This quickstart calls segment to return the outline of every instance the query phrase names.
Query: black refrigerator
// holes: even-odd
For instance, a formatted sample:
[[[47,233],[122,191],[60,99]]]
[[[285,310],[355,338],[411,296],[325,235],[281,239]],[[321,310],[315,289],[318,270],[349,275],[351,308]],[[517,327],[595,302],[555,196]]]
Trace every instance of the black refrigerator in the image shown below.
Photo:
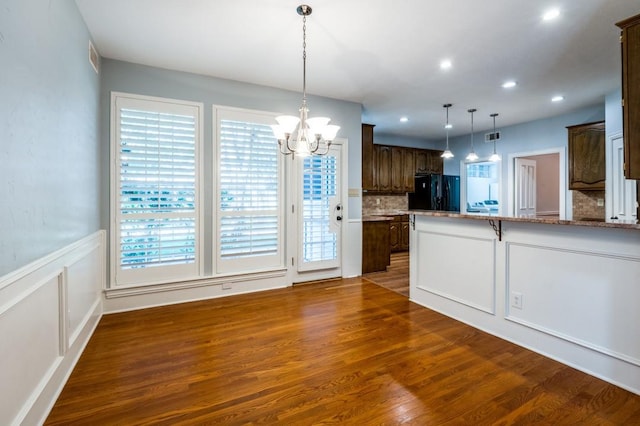
[[[412,210],[432,210],[460,212],[460,176],[433,174],[415,176],[415,183],[414,192],[408,194],[408,207]]]

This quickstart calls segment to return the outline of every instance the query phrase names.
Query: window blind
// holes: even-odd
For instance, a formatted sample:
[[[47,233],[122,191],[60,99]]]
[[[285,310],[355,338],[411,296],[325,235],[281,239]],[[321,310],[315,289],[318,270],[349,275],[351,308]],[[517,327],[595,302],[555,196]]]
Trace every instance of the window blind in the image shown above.
[[[198,116],[196,107],[188,108],[193,114],[166,112],[167,106],[161,102],[138,102],[122,99],[118,101],[117,150],[117,212],[119,267],[120,271],[161,267],[196,263],[197,219],[197,150]],[[147,108],[137,108],[128,106],[136,103]]]
[[[338,189],[337,184],[337,165],[336,158],[330,155],[321,157],[305,157],[303,165],[303,206],[302,219],[303,223],[302,242],[302,262],[316,262],[337,259],[337,233],[331,230],[332,198],[336,197]]]
[[[252,122],[248,116],[246,120],[222,119],[218,122],[219,130],[219,179],[218,184],[220,197],[219,202],[219,256],[221,260],[253,258],[263,256],[273,256],[280,257],[281,249],[280,222],[281,208],[280,203],[279,166],[279,154],[277,142],[269,125]]]

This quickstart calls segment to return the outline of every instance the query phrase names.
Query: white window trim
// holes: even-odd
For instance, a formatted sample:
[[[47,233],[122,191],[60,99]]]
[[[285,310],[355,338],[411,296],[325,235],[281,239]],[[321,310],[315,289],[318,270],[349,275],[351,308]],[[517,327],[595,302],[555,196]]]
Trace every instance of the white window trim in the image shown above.
[[[280,184],[280,190],[278,196],[278,225],[279,233],[278,254],[271,258],[271,264],[264,264],[263,259],[258,258],[245,258],[226,260],[222,261],[219,240],[219,230],[221,225],[220,204],[221,195],[220,184],[220,152],[219,121],[223,115],[225,119],[236,119],[242,121],[264,122],[265,125],[275,123],[276,113],[217,105],[212,105],[213,149],[214,154],[212,163],[213,173],[214,196],[212,202],[213,219],[212,224],[212,236],[214,247],[212,254],[213,275],[217,276],[233,274],[242,274],[280,270],[285,268],[286,246],[286,238],[287,228],[285,219],[285,202],[288,189],[285,184],[284,155],[278,154],[278,180]]]
[[[123,286],[129,287],[133,285],[142,286],[159,284],[176,281],[176,277],[158,278],[150,274],[152,278],[137,282],[118,282],[118,229],[117,216],[118,208],[117,203],[119,182],[118,177],[118,145],[117,136],[119,132],[118,114],[116,104],[118,99],[137,101],[146,101],[194,107],[197,111],[196,142],[195,150],[196,166],[196,238],[195,275],[190,274],[179,276],[179,280],[192,280],[203,276],[204,268],[202,257],[204,245],[203,220],[203,157],[203,117],[204,103],[192,102],[159,97],[132,94],[123,92],[111,92],[110,107],[110,188],[110,288],[115,288]]]

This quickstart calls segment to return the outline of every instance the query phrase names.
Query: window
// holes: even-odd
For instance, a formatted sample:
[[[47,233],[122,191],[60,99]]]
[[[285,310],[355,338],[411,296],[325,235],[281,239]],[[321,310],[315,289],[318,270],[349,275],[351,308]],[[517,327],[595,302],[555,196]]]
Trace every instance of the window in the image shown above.
[[[283,260],[281,184],[281,156],[276,139],[269,124],[273,123],[273,116],[265,114],[219,108],[214,108],[214,117],[217,155],[217,177],[214,177],[217,190],[217,199],[216,206],[218,242],[216,252],[216,272],[221,273],[243,272],[283,267]]]
[[[191,278],[199,275],[200,266],[199,203],[199,165],[201,104],[121,94],[112,94],[112,155],[114,159],[112,174],[112,251],[116,285],[137,284],[165,281],[178,277]]]
[[[338,241],[337,234],[332,227],[332,221],[334,214],[334,201],[338,194],[337,159],[333,154],[321,157],[307,157],[303,159],[302,224],[302,254],[301,263],[328,261],[336,260],[338,255]]]

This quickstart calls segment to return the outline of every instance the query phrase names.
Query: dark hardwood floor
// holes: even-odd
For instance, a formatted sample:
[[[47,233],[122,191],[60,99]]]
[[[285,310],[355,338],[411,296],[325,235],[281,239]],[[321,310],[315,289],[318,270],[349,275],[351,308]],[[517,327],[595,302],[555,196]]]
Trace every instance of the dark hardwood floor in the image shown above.
[[[409,298],[409,251],[405,252],[391,253],[390,263],[386,271],[376,272],[365,274],[363,277],[381,286],[401,294]]]
[[[627,425],[640,423],[640,397],[547,358],[487,334],[410,302],[406,297],[360,278],[330,281],[277,290],[108,315],[103,317],[47,420],[47,425],[137,425],[272,424],[303,425],[332,423],[361,425],[378,424],[454,425],[462,424]]]

